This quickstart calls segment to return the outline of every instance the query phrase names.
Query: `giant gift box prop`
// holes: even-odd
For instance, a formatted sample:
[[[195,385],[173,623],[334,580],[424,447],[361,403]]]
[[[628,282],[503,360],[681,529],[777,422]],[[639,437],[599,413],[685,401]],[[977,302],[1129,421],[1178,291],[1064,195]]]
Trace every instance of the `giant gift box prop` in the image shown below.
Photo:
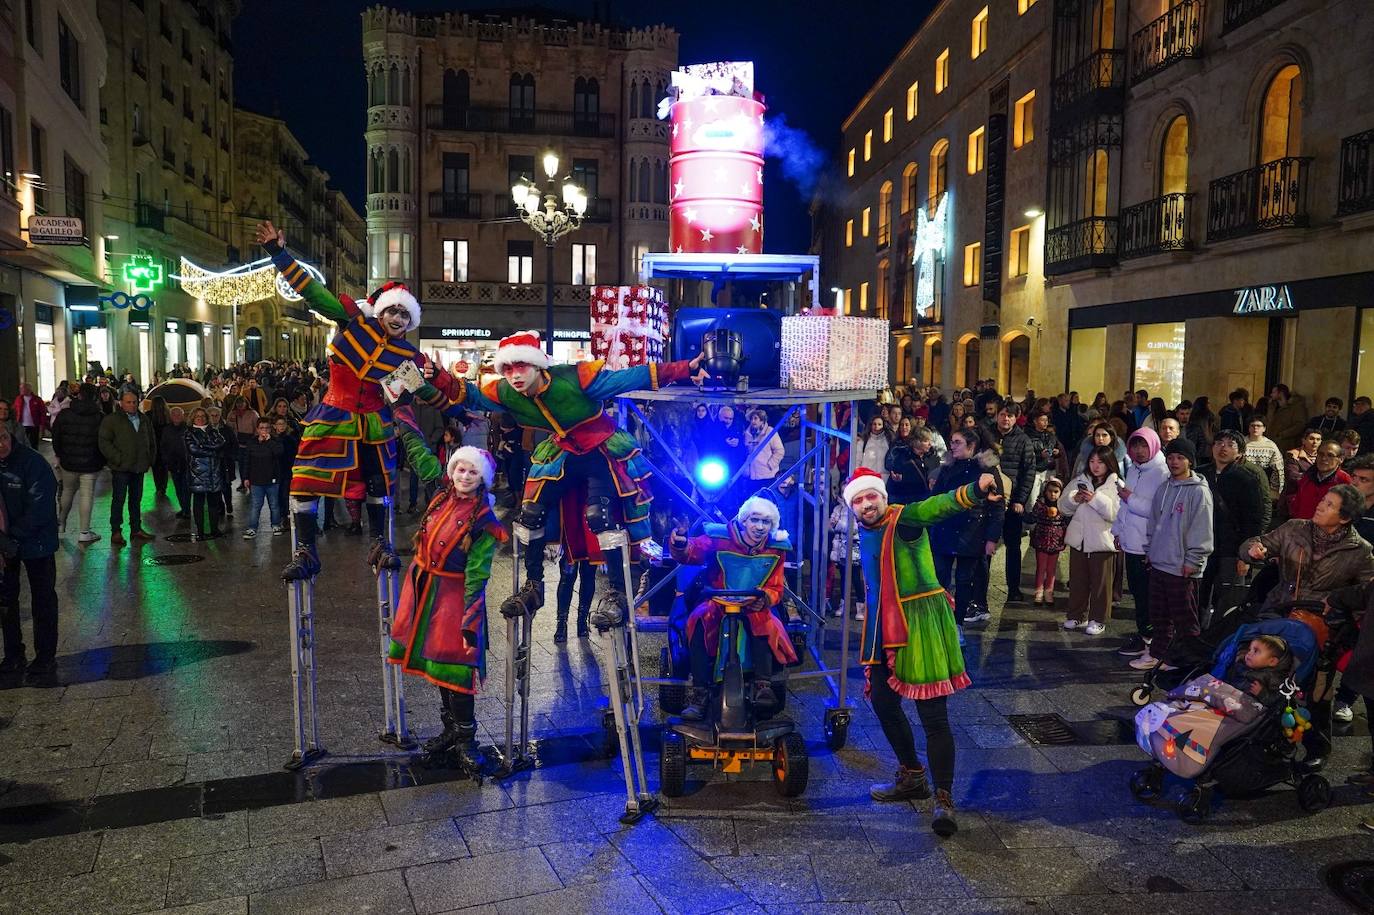
[[[666,343],[669,311],[660,289],[646,285],[625,286],[594,286],[591,295],[591,349],[595,358],[604,360],[607,368],[616,369],[662,361]]]
[[[889,324],[885,320],[868,318],[811,316],[782,317],[781,385],[793,389],[824,391],[831,390],[879,390],[888,383]]]

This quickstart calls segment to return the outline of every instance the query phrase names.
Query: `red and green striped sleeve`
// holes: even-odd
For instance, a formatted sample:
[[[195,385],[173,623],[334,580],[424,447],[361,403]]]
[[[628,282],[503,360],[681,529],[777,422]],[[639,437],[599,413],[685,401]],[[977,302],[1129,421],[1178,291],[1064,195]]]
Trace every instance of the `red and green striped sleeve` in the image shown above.
[[[919,502],[903,506],[898,523],[904,526],[929,526],[950,517],[973,508],[984,498],[976,483],[971,483],[951,491],[932,496]]]
[[[357,314],[356,309],[352,312],[323,285],[316,280],[286,249],[270,244],[267,248],[275,267],[291,288],[301,295],[312,310],[329,320],[342,323],[348,321]]]

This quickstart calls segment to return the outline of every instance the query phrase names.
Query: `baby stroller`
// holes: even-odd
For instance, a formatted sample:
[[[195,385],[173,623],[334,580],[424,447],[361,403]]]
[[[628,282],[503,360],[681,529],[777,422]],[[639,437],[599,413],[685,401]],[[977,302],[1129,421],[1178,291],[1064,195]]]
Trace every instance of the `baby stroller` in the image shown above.
[[[1296,788],[1298,805],[1307,813],[1316,813],[1330,804],[1331,788],[1325,777],[1305,771],[1297,759],[1297,744],[1285,734],[1283,701],[1266,706],[1250,699],[1245,714],[1208,716],[1215,732],[1200,741],[1192,734],[1172,728],[1163,742],[1164,760],[1159,757],[1160,740],[1155,738],[1150,750],[1156,761],[1131,775],[1130,789],[1139,800],[1152,800],[1161,796],[1166,772],[1190,773],[1192,786],[1176,806],[1180,817],[1189,822],[1201,822],[1210,812],[1215,790],[1234,797],[1255,794],[1282,783]],[[1212,678],[1223,678],[1230,669],[1240,648],[1259,635],[1275,635],[1286,641],[1294,663],[1291,682],[1304,692],[1311,690],[1322,650],[1327,641],[1327,629],[1320,617],[1298,607],[1288,617],[1241,624],[1219,647],[1210,670]],[[1207,668],[1194,668],[1182,681],[1187,682],[1208,673]],[[1168,711],[1157,705],[1143,710],[1137,718],[1137,725],[1154,710]],[[1194,698],[1197,690],[1191,683],[1185,696],[1176,690],[1180,698]],[[1235,693],[1224,683],[1213,683],[1207,685]],[[1141,735],[1142,745],[1150,738]],[[1236,702],[1226,706],[1236,710]]]

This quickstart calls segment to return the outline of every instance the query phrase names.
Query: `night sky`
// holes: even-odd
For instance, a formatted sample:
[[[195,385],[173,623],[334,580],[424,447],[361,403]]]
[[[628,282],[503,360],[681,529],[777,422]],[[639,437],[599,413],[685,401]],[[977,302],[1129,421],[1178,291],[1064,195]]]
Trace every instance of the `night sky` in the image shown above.
[[[856,0],[815,4],[784,0],[695,0],[627,2],[612,3],[611,17],[617,25],[668,24],[680,32],[679,63],[732,59],[755,60],[757,88],[766,95],[770,119],[782,115],[789,126],[806,132],[819,154],[811,156],[822,168],[837,169],[840,124],[917,28],[935,0],[905,0],[897,3]],[[363,0],[337,0],[287,3],[246,0],[234,27],[236,104],[284,119],[316,163],[363,213],[365,92],[361,66],[361,11],[372,4]],[[766,248],[772,252],[805,252],[810,236],[806,195],[784,176],[780,161],[769,158],[765,172]],[[396,1],[391,7],[417,11],[529,7],[529,3],[434,4]],[[542,5],[576,16],[591,17],[593,0],[566,0]],[[808,18],[797,16],[800,9],[822,8]]]

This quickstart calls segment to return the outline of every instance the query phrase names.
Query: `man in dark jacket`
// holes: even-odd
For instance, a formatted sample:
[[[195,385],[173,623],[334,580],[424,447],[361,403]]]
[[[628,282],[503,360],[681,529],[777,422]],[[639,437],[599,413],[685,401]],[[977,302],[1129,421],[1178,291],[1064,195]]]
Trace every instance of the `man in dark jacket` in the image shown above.
[[[27,660],[20,619],[19,599],[21,567],[27,574],[31,596],[35,657],[29,668],[30,682],[44,686],[54,678],[58,634],[55,554],[58,546],[55,475],[46,460],[33,449],[15,439],[7,428],[0,426],[0,630],[3,634],[3,658],[0,662],[0,674],[10,680],[23,674]]]
[[[1354,399],[1346,427],[1360,434],[1359,453],[1363,455],[1374,451],[1374,403],[1369,396],[1361,395]]]
[[[1003,538],[1006,550],[1005,561],[1008,593],[1006,601],[1025,601],[1020,589],[1023,527],[1029,511],[1036,470],[1036,445],[1017,423],[1021,410],[1014,402],[1005,402],[996,414],[994,431],[1000,442],[1000,463],[1002,471],[1009,479],[1011,484],[1003,526]]]
[[[127,391],[120,396],[119,409],[103,419],[99,432],[99,447],[111,470],[112,480],[111,525],[111,544],[118,546],[126,543],[121,531],[126,496],[128,500],[131,538],[152,540],[153,535],[143,530],[141,524],[141,501],[144,477],[151,465],[156,452],[152,418],[140,413],[138,396]]]
[[[1240,558],[1239,549],[1241,543],[1266,531],[1269,525],[1272,504],[1268,496],[1267,478],[1259,469],[1244,460],[1246,441],[1241,433],[1229,429],[1218,432],[1212,446],[1213,463],[1199,470],[1211,489],[1213,501],[1214,552],[1204,571],[1198,605],[1224,611],[1228,601],[1238,596],[1235,589],[1247,582],[1250,569],[1248,560]]]
[[[248,520],[242,539],[251,539],[257,536],[257,527],[264,501],[268,504],[273,533],[278,536],[285,533],[280,512],[279,490],[283,443],[272,434],[270,420],[266,417],[260,417],[256,426],[256,435],[245,447],[245,463],[248,474],[247,482],[250,489],[250,507]]]
[[[98,472],[104,468],[106,461],[99,447],[99,431],[104,415],[97,402],[97,388],[86,382],[71,406],[59,413],[53,425],[52,445],[59,462],[62,484],[60,530],[64,532],[72,505],[79,497],[80,527],[78,542],[89,543],[100,539],[91,526],[93,496]]]
[[[188,455],[185,440],[186,426],[184,409],[175,405],[168,410],[169,423],[162,428],[158,441],[158,452],[163,464],[171,477],[178,504],[177,519],[190,519],[190,498],[188,468]]]

